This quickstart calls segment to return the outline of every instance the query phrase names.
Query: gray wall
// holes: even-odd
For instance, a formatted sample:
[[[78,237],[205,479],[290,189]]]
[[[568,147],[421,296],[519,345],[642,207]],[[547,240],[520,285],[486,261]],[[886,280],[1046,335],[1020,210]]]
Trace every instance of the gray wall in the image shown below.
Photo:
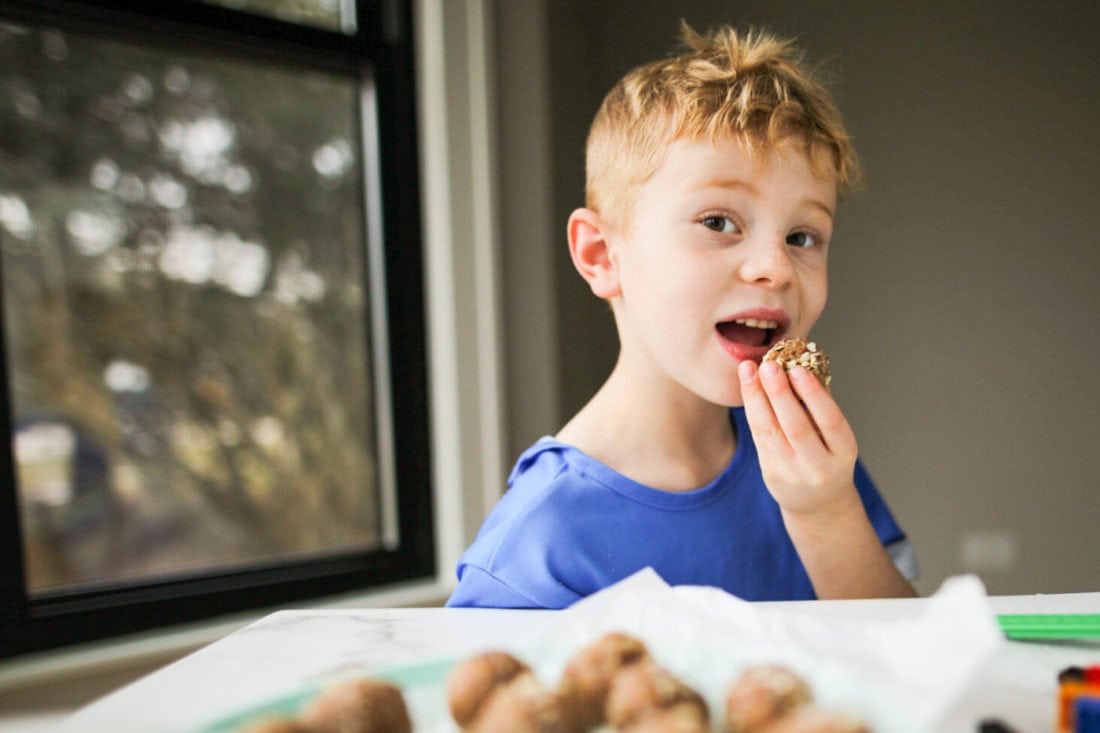
[[[976,570],[993,594],[1100,590],[1100,507],[1096,486],[1100,472],[1100,294],[1093,281],[1100,273],[1100,159],[1093,128],[1100,118],[1100,6],[1084,2],[907,3],[683,0],[641,4],[630,0],[527,0],[498,11],[498,39],[533,8],[547,15],[541,44],[502,44],[500,126],[506,129],[516,107],[527,107],[517,89],[537,97],[548,114],[524,145],[549,145],[548,161],[528,172],[543,181],[538,201],[511,200],[507,181],[501,208],[506,230],[525,220],[524,205],[549,207],[552,231],[504,243],[510,308],[506,316],[510,354],[522,350],[526,339],[555,345],[553,376],[546,388],[556,404],[510,412],[510,456],[539,434],[553,432],[602,383],[617,353],[615,334],[606,306],[591,295],[569,264],[563,228],[569,210],[583,202],[583,147],[587,126],[604,92],[626,69],[673,49],[680,17],[700,28],[721,22],[764,27],[799,38],[812,60],[825,61],[870,178],[868,188],[843,202],[831,253],[831,301],[815,333],[834,360],[834,392],[856,430],[864,459],[917,548],[923,571],[920,589],[930,593],[946,576]],[[531,277],[550,285],[553,312],[523,296]],[[537,252],[549,269],[542,273],[515,270],[520,251]],[[517,78],[515,62],[532,54],[543,54],[536,74]],[[527,382],[513,364],[510,373],[512,391],[540,389]]]

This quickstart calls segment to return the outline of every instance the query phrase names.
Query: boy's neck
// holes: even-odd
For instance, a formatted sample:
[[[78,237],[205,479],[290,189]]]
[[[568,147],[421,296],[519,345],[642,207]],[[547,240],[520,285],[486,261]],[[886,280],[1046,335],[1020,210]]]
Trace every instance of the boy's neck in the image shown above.
[[[706,401],[676,385],[642,385],[624,369],[621,360],[599,391],[557,434],[557,439],[575,447],[629,478],[656,489],[679,492],[700,488],[715,478],[729,463],[736,449],[736,436],[730,422],[728,408]]]

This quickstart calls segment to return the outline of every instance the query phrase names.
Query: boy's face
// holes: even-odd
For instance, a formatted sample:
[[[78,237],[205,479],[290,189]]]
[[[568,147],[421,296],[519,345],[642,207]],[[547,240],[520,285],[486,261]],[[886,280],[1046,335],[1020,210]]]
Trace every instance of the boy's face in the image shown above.
[[[611,299],[622,341],[624,359],[650,377],[670,379],[711,402],[726,405],[742,405],[736,370],[740,360],[760,361],[767,349],[783,336],[806,336],[823,310],[827,297],[826,252],[833,229],[837,193],[834,181],[817,176],[797,145],[753,158],[738,141],[724,138],[715,141],[679,140],[672,143],[665,162],[639,190],[628,232],[616,232],[607,239],[618,278],[618,294]]]

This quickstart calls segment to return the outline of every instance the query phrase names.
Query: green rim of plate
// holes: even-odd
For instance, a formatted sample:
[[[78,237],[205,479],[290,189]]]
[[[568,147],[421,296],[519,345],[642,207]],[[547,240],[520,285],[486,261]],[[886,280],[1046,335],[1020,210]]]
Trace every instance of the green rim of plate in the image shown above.
[[[342,680],[365,676],[389,681],[404,689],[431,686],[443,682],[448,671],[459,658],[443,658],[420,663],[415,663],[353,674],[341,675],[325,682],[314,683],[292,692],[244,710],[198,729],[202,733],[229,733],[237,730],[248,723],[257,722],[266,717],[295,716],[306,702],[328,687]]]

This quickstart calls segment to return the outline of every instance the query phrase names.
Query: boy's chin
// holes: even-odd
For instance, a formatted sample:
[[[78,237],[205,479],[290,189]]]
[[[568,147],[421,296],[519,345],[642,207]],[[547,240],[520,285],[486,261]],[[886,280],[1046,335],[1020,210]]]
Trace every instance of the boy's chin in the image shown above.
[[[738,408],[744,406],[744,400],[738,389],[731,394],[728,390],[723,394],[715,395],[709,401],[719,406],[726,408]]]

